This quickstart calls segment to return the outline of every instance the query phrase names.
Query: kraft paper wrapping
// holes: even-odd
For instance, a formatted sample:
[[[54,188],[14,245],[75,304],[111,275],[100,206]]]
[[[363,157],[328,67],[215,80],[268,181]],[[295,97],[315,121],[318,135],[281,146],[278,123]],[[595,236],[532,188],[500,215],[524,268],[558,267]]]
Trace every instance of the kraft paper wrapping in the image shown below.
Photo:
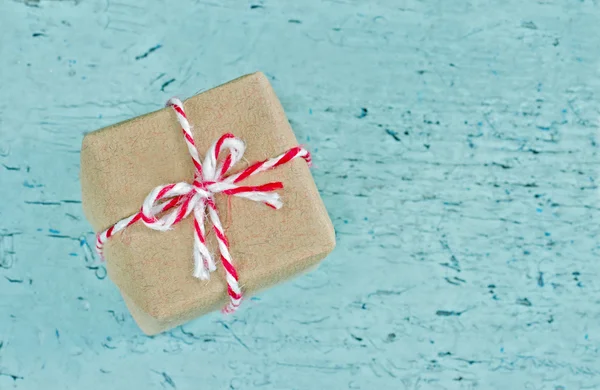
[[[283,209],[273,210],[261,203],[221,194],[216,195],[217,206],[230,243],[230,250],[246,297],[259,290],[266,288],[316,266],[335,246],[334,230],[305,160],[297,159],[287,164],[245,180],[244,184],[257,185],[280,180],[286,188],[278,191],[284,203]],[[166,108],[158,111],[87,134],[83,141],[81,156],[82,199],[84,212],[96,232],[102,231],[121,219],[137,212],[148,193],[156,186],[183,181],[192,182],[193,166],[173,109]],[[156,334],[225,305],[228,299],[223,269],[219,262],[209,281],[202,281],[193,277],[193,219],[191,215],[166,233],[150,229],[140,221],[109,239],[104,249],[109,276],[119,288],[132,315],[142,330],[148,334]],[[201,158],[213,142],[229,131],[246,142],[245,158],[230,171],[237,172],[254,162],[276,156],[298,144],[281,105],[267,79],[262,73],[254,73],[237,79],[186,100],[184,105]],[[219,258],[214,234],[209,234],[208,242],[215,259]]]

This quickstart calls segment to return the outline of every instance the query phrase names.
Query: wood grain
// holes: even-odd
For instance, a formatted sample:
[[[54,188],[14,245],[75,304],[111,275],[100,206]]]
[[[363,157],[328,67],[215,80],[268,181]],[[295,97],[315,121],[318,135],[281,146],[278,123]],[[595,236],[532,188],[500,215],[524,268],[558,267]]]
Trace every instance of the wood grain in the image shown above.
[[[574,389],[599,387],[600,208],[598,195],[600,12],[597,0],[491,1],[344,0],[282,2],[190,1],[144,3],[130,0],[26,1],[0,3],[0,291],[0,389],[378,389]],[[83,133],[160,108],[172,94],[184,98],[256,69],[266,73],[278,94],[300,142],[309,146],[314,155],[314,176],[337,229],[338,249],[317,271],[263,293],[234,318],[213,314],[161,336],[147,338],[138,331],[117,291],[87,247],[91,229],[82,217],[78,179],[80,147]]]

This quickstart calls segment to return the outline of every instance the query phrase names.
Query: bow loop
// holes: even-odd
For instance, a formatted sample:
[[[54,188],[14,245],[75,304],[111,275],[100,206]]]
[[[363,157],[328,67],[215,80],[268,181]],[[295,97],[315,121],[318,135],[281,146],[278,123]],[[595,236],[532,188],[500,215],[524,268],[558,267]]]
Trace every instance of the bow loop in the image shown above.
[[[216,143],[214,143],[208,151],[203,164],[204,174],[204,179],[211,181],[219,181],[228,171],[232,167],[241,159],[245,151],[245,143],[230,133],[226,133],[220,137]],[[225,157],[220,163],[219,158],[223,149],[226,152]]]
[[[188,215],[193,208],[194,204],[191,204],[193,199],[190,194],[193,190],[192,186],[185,182],[180,182],[156,187],[145,199],[141,208],[141,218],[144,224],[150,228],[155,230],[162,231],[170,230],[172,226]],[[165,212],[175,206],[174,210],[160,218],[156,218],[158,214]]]

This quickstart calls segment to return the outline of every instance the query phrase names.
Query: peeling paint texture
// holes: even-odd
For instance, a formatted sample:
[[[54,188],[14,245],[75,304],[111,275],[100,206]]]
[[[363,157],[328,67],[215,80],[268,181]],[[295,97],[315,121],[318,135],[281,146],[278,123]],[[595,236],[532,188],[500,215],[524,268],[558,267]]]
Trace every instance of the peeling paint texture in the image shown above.
[[[260,1],[7,0],[0,2],[0,371],[0,389],[50,390],[141,389],[538,389],[563,390],[600,388],[600,199],[598,190],[600,161],[600,3],[596,0],[542,0],[534,1],[346,0]],[[92,251],[93,233],[82,214],[78,176],[81,139],[86,132],[158,109],[173,95],[185,98],[256,69],[265,72],[277,92],[298,137],[314,154],[314,176],[336,227],[338,247],[318,270],[253,297],[235,317],[214,313],[159,336],[146,337],[137,329],[116,289]]]

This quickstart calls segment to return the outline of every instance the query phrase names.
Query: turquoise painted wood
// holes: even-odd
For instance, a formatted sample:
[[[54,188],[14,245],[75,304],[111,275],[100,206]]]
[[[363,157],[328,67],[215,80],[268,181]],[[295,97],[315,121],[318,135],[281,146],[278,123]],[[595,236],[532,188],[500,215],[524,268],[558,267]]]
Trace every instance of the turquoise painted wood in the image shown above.
[[[492,1],[388,0],[220,1],[4,0],[0,7],[0,389],[540,389],[563,390],[600,388],[600,231],[599,178],[600,10],[597,0]],[[78,175],[80,142],[85,132],[157,109],[173,94],[184,98],[256,69],[265,72],[279,95],[300,141],[314,150],[314,176],[337,229],[338,247],[319,270],[261,294],[234,317],[212,314],[160,336],[146,337],[137,330],[117,291],[87,245],[94,236],[81,211]]]

